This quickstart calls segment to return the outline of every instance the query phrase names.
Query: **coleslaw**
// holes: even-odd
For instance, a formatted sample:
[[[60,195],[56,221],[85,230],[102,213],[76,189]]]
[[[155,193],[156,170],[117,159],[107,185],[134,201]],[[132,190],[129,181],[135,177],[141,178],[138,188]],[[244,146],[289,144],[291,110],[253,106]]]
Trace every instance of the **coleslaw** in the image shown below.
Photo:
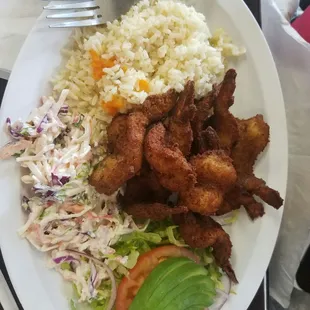
[[[71,303],[71,309],[77,309],[81,303],[92,309],[111,309],[115,300],[117,283],[134,267],[140,254],[144,253],[157,246],[165,244],[173,244],[179,246],[187,246],[180,237],[178,229],[171,221],[136,223],[131,216],[122,211],[117,200],[118,195],[123,192],[122,188],[111,196],[99,195],[88,182],[88,178],[96,164],[101,161],[105,153],[104,129],[105,125],[99,124],[89,116],[72,111],[66,104],[69,90],[63,90],[57,102],[51,97],[43,97],[41,106],[33,110],[26,122],[18,121],[12,123],[8,117],[6,124],[8,132],[14,141],[0,149],[0,159],[14,155],[17,162],[28,172],[21,177],[26,187],[30,188],[29,195],[22,198],[22,207],[27,215],[27,222],[18,232],[20,236],[28,240],[37,250],[48,254],[48,266],[58,271],[64,279],[72,283],[75,293]],[[197,252],[220,288],[222,275],[215,263],[210,250]]]

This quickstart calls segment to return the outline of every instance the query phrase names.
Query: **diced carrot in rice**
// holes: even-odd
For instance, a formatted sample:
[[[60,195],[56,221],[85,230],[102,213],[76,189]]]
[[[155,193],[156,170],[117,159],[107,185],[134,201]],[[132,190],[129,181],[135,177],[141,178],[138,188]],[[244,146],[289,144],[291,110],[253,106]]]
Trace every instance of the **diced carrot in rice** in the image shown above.
[[[113,97],[111,101],[106,102],[102,101],[102,107],[105,112],[112,116],[114,116],[125,106],[125,102],[124,98],[121,97],[116,95],[113,95]]]
[[[100,57],[100,56],[95,50],[91,49],[89,52],[91,56],[92,60],[93,78],[97,81],[101,79],[104,74],[103,69],[113,67],[115,64],[116,58],[115,56],[110,58],[111,59],[104,59]]]
[[[139,91],[141,91],[150,92],[150,85],[148,81],[146,80],[140,80],[138,81]]]

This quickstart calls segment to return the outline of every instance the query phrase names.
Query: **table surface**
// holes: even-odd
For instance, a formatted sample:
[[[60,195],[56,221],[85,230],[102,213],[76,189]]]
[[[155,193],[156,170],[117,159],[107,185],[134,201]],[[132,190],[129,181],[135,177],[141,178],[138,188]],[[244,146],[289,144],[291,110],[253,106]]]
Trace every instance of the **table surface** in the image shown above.
[[[0,78],[8,79],[8,78],[21,47],[29,32],[33,26],[37,18],[41,13],[44,2],[40,0],[0,0]],[[260,22],[259,4],[260,0],[244,0],[256,17]]]
[[[42,13],[43,2],[40,0],[0,0],[0,78],[7,78],[11,70],[23,43],[34,24],[37,18]]]
[[[1,102],[6,84],[6,81],[2,78],[7,78],[25,38],[33,25],[42,8],[42,3],[38,0],[22,0],[24,5],[20,6],[21,0],[0,0],[0,102]],[[265,279],[259,288],[258,292],[248,310],[267,310],[266,306],[266,296],[268,296],[268,284]],[[244,0],[255,17],[259,24],[261,24],[260,5],[260,0]],[[23,309],[17,298],[6,271],[2,256],[0,251],[0,266],[8,282],[18,305],[19,309]],[[13,20],[14,27],[9,27]],[[0,303],[0,310],[4,310],[3,309]]]

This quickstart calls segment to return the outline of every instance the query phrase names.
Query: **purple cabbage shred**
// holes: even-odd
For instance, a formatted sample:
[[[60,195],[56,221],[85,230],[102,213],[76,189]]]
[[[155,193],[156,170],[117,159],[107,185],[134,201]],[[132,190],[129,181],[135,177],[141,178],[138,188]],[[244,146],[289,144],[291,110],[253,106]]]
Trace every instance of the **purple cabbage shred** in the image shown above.
[[[53,260],[56,264],[60,264],[64,262],[75,262],[73,261],[79,262],[79,260],[70,255],[66,255],[68,256],[63,256],[53,259]]]
[[[70,178],[71,177],[65,176],[64,176],[60,178],[56,175],[53,173],[51,174],[52,180],[52,185],[54,186],[58,186],[56,185],[62,186],[69,182]]]
[[[47,123],[48,122],[48,118],[46,114],[44,117],[37,128],[37,133],[41,133],[43,130],[43,129],[42,125]]]

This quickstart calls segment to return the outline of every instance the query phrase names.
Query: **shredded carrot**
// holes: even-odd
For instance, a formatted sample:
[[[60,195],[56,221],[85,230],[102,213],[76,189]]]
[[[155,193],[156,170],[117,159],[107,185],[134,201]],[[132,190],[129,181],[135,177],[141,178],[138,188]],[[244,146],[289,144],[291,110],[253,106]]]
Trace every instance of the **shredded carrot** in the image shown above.
[[[114,116],[124,107],[125,103],[123,98],[117,95],[113,95],[113,97],[111,101],[106,102],[102,101],[102,107],[109,115]]]
[[[90,211],[86,213],[86,215],[88,218],[89,219],[98,219],[98,216],[94,213]]]
[[[69,212],[76,214],[82,212],[84,210],[84,206],[82,205],[70,203],[66,203],[66,201],[61,207],[61,209],[66,211]]]
[[[144,80],[139,80],[138,83],[139,87],[139,91],[143,91],[148,92],[150,91],[150,86],[148,81]]]
[[[92,62],[93,76],[96,81],[100,80],[104,74],[103,69],[106,68],[110,68],[114,66],[115,64],[116,58],[114,55],[112,58],[108,59],[104,59],[100,57],[100,56],[95,50],[91,49],[89,52],[91,56],[92,60]]]

